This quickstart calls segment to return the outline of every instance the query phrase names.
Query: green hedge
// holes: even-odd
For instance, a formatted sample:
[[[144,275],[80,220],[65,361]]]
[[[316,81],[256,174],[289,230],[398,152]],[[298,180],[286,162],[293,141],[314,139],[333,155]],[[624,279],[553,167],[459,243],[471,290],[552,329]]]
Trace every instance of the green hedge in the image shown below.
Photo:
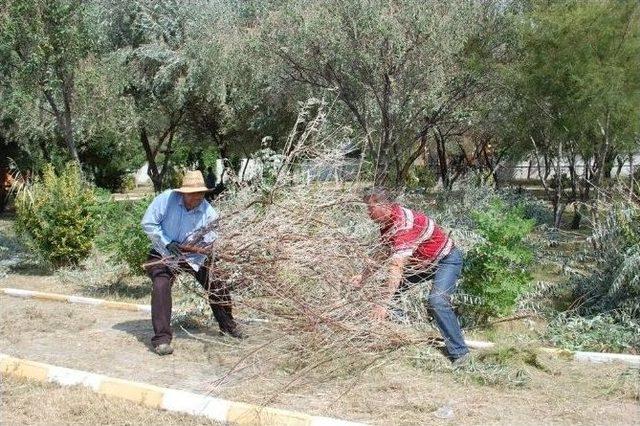
[[[495,199],[485,210],[472,212],[476,227],[475,231],[484,239],[467,253],[462,291],[476,301],[462,308],[466,313],[471,314],[482,322],[492,317],[509,315],[516,309],[519,296],[526,290],[531,281],[529,266],[533,259],[532,248],[526,243],[526,239],[533,229],[534,221],[525,218],[521,207],[509,207],[501,199]]]
[[[130,201],[117,201],[104,200],[99,205],[100,232],[96,239],[96,247],[106,254],[112,261],[126,264],[132,273],[140,275],[145,274],[142,265],[146,260],[149,252],[150,244],[149,239],[143,231],[140,223],[147,207],[151,201],[151,196],[142,200]]]
[[[83,178],[80,168],[76,163],[69,163],[57,174],[52,165],[48,164],[43,169],[42,176],[27,184],[16,195],[16,229],[37,253],[54,266],[74,265],[89,255],[93,246],[93,241],[98,229],[98,223],[95,213],[97,202],[94,190]]]

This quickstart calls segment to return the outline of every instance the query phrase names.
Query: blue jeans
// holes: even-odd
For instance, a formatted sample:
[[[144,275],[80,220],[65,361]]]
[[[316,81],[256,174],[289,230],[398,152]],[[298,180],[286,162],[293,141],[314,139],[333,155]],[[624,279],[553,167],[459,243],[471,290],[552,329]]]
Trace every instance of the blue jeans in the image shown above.
[[[469,352],[463,338],[458,319],[452,308],[451,301],[451,295],[457,290],[457,281],[461,274],[463,263],[463,254],[458,248],[454,248],[449,254],[438,262],[434,271],[426,272],[415,272],[405,277],[401,287],[397,290],[400,292],[416,284],[422,284],[430,279],[434,279],[430,292],[425,295],[427,306],[437,325],[444,339],[449,356],[453,359],[459,358]]]

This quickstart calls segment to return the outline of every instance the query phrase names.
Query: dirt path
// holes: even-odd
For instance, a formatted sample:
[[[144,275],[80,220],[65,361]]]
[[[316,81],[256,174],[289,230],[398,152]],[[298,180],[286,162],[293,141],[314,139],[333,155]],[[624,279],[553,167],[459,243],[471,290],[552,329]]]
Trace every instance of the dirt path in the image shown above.
[[[190,330],[191,336],[181,330],[174,339],[175,355],[159,358],[147,347],[152,332],[148,314],[100,309],[84,306],[0,296],[0,346],[3,352],[13,356],[169,387],[195,391],[247,402],[262,403],[311,413],[384,424],[417,424],[452,421],[438,419],[433,413],[440,407],[449,406],[454,414],[454,422],[464,424],[603,424],[639,424],[640,416],[637,397],[622,378],[630,373],[622,366],[596,366],[545,358],[550,371],[534,373],[527,388],[509,388],[481,385],[471,381],[462,383],[449,372],[420,369],[405,363],[395,363],[367,371],[354,371],[350,375],[325,382],[290,383],[290,376],[283,368],[257,355],[253,362],[242,364],[257,342],[270,342],[269,324],[249,325],[250,338],[243,343],[220,337],[212,330]],[[233,370],[239,364],[242,368]]]

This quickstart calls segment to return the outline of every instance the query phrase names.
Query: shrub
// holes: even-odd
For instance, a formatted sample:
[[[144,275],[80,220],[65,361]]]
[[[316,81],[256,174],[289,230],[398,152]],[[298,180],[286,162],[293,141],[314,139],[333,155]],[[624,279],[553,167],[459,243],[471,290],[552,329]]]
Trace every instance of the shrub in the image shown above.
[[[69,162],[58,175],[52,165],[46,165],[43,170],[42,177],[27,184],[18,192],[16,199],[16,225],[18,232],[25,236],[30,246],[47,261],[56,267],[76,264],[90,253],[97,230],[97,221],[95,213],[96,203],[95,193],[83,178],[79,165]]]
[[[607,206],[604,215],[595,225],[589,247],[582,254],[591,271],[589,275],[576,274],[562,287],[568,301],[567,306],[571,309],[563,313],[552,321],[547,337],[555,344],[572,349],[638,352],[640,348],[640,260],[640,210],[632,201],[619,200]]]
[[[603,218],[596,223],[592,235],[589,240],[590,244],[583,254],[585,261],[590,264],[590,275],[577,274],[572,277],[569,284],[577,308],[573,313],[582,316],[593,316],[605,313],[623,314],[640,321],[640,209],[631,202],[620,201],[608,206]]]
[[[501,198],[509,205],[521,208],[523,213],[523,217],[527,219],[533,219],[536,225],[553,224],[554,218],[553,212],[548,202],[542,199],[536,197],[525,191],[517,190],[501,190],[499,193]]]
[[[141,219],[151,200],[147,198],[142,200],[117,202],[106,199],[102,201],[99,208],[100,224],[100,232],[96,240],[96,246],[108,256],[110,260],[126,264],[133,274],[145,274],[141,266],[147,259],[150,243],[140,224]]]
[[[136,187],[135,178],[133,174],[129,173],[126,173],[122,178],[121,183],[118,189],[119,191],[124,192],[131,191],[135,189]]]
[[[184,170],[180,168],[174,167],[169,167],[164,178],[163,183],[163,189],[172,188],[176,188],[181,187],[184,175]]]
[[[532,279],[528,267],[533,259],[532,249],[524,241],[533,229],[533,221],[524,219],[522,209],[517,207],[507,207],[500,199],[495,199],[486,209],[471,213],[477,227],[476,231],[484,240],[473,247],[467,254],[464,278],[462,285],[464,296],[475,302],[463,307],[464,314],[470,314],[482,323],[491,317],[507,315],[513,312],[517,305],[518,298],[526,289]]]
[[[554,345],[573,350],[580,350],[604,352],[627,352],[638,353],[640,349],[640,323],[629,318],[618,318],[614,315],[605,314],[588,317],[574,316],[567,314],[562,314],[549,324],[546,334],[547,339]]]

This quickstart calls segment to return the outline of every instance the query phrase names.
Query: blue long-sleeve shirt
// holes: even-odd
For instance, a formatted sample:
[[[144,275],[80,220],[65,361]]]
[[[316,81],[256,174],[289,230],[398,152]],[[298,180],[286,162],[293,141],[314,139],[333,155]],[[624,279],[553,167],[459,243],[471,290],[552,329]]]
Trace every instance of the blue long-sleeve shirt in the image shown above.
[[[187,210],[184,204],[182,195],[172,190],[166,190],[154,198],[142,218],[141,225],[151,241],[153,248],[163,256],[171,256],[165,246],[174,240],[180,244],[184,243],[194,232],[219,218],[217,211],[205,200],[191,210]],[[186,260],[196,271],[205,263],[206,255],[191,253],[184,256]],[[218,235],[213,232],[206,235],[207,242],[212,243]]]

